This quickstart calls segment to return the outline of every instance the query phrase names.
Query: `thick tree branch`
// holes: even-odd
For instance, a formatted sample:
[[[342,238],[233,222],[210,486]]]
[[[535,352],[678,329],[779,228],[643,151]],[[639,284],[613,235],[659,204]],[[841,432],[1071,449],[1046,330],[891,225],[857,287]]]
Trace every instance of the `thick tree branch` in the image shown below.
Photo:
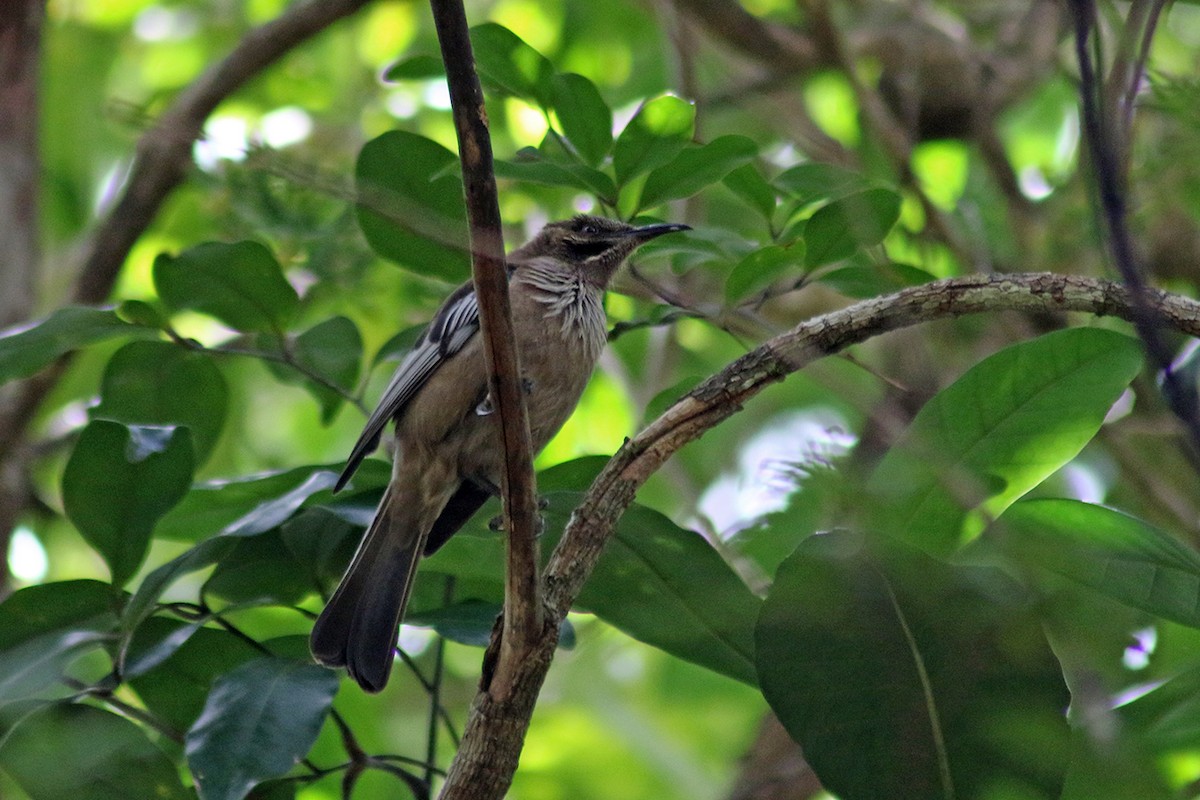
[[[1084,277],[1032,273],[947,279],[866,301],[811,319],[776,337],[725,367],[683,398],[620,449],[597,478],[574,513],[542,577],[547,607],[554,616],[546,620],[543,636],[513,676],[513,693],[502,702],[481,691],[472,706],[458,756],[448,775],[443,797],[470,798],[500,798],[509,786],[536,697],[552,659],[559,623],[574,603],[622,513],[627,509],[641,485],[683,446],[733,414],[762,389],[821,358],[884,333],[927,322],[978,313],[1008,310],[1047,312],[1073,311],[1132,320],[1138,316],[1129,291],[1119,284]],[[1165,325],[1191,336],[1200,336],[1200,302],[1152,289],[1143,296]]]
[[[485,688],[494,698],[503,699],[512,691],[511,678],[528,649],[542,634],[542,606],[538,589],[536,531],[538,520],[530,431],[509,298],[507,271],[494,173],[492,152],[482,91],[476,71],[462,0],[432,0],[431,4],[446,70],[462,165],[473,260],[473,277],[480,310],[480,321],[489,376],[489,392],[495,406],[505,452],[502,487],[507,549],[506,586],[502,637],[498,660]]]

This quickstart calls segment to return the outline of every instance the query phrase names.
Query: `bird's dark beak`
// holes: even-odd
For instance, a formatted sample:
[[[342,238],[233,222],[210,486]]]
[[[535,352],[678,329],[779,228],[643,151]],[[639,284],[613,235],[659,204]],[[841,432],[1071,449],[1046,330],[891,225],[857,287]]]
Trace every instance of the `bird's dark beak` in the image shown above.
[[[691,226],[679,223],[662,223],[660,224],[653,224],[640,227],[627,231],[624,235],[637,240],[639,244],[669,233],[690,230]]]

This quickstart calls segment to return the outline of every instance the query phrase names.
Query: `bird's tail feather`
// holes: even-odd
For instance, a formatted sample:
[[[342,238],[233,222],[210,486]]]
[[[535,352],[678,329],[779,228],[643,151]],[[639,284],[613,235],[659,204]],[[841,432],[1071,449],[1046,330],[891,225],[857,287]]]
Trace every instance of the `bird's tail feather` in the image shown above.
[[[394,482],[384,494],[374,519],[336,591],[314,624],[310,639],[310,648],[317,661],[331,667],[345,666],[351,676],[367,691],[378,692],[386,685],[391,668],[399,623],[410,594],[418,563],[428,534],[429,522],[421,519],[421,503],[410,497],[402,497]]]

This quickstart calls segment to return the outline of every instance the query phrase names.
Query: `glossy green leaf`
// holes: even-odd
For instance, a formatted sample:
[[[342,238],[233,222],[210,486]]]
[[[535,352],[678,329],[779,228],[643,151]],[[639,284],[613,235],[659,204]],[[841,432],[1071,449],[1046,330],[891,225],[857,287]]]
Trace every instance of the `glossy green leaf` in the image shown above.
[[[737,264],[726,279],[725,292],[725,302],[731,304],[754,293],[767,288],[789,270],[800,267],[804,258],[804,242],[798,242],[790,246],[770,245],[754,250]]]
[[[148,667],[133,670],[127,675],[130,685],[152,713],[181,732],[186,731],[200,715],[215,678],[241,664],[262,657],[262,652],[239,636],[219,629],[203,627],[159,617],[153,617],[142,622],[130,646],[127,662],[128,667]]]
[[[654,207],[670,200],[688,197],[713,184],[720,182],[732,171],[749,163],[757,155],[758,147],[753,141],[743,136],[725,134],[704,145],[688,147],[679,152],[673,159],[650,172],[643,186],[638,208],[642,209]]]
[[[338,677],[335,672],[314,665],[267,657],[247,662],[222,675],[214,682],[201,715],[187,733],[186,742],[187,761],[203,800],[242,800],[259,782],[285,774],[312,747],[338,688]]]
[[[696,111],[693,105],[673,95],[662,95],[645,102],[616,139],[613,150],[613,163],[618,185],[624,185],[631,179],[666,163],[676,156],[692,139]]]
[[[935,280],[934,276],[924,270],[904,264],[897,263],[875,264],[862,264],[850,263],[820,274],[815,280],[850,298],[869,298],[897,291],[910,286],[920,285]]]
[[[362,525],[347,520],[329,508],[319,506],[303,510],[281,526],[280,531],[283,543],[297,564],[309,586],[317,589],[330,588],[339,581],[363,534],[367,519],[362,520]],[[367,507],[367,517],[374,514],[374,504]]]
[[[1135,339],[1103,329],[1081,328],[1059,331],[1003,349],[974,366],[925,405],[902,438],[885,456],[867,485],[880,506],[873,523],[933,554],[947,555],[974,532],[964,525],[967,511],[978,507],[994,517],[1076,455],[1098,430],[1110,408],[1141,368],[1141,347]]]
[[[533,148],[525,148],[518,152],[513,160],[496,159],[495,164],[497,178],[551,186],[562,186],[583,190],[607,200],[615,199],[617,192],[613,180],[604,173],[581,164],[566,164],[547,159],[542,153]]]
[[[999,518],[1004,545],[1027,565],[1056,572],[1127,605],[1194,627],[1200,627],[1200,554],[1175,538],[1141,520],[1109,508],[1066,499],[1033,499],[1014,504]]]
[[[289,606],[297,603],[308,593],[319,588],[312,583],[305,571],[285,545],[278,531],[269,531],[256,536],[238,537],[235,549],[221,560],[203,587],[203,594],[217,596],[230,603],[243,604],[272,604]]]
[[[756,627],[757,671],[764,695],[828,791],[845,800],[889,800],[893,798],[986,798],[998,786],[1021,785],[1023,798],[1058,798],[1068,760],[1067,691],[1057,662],[1019,587],[997,569],[951,567],[897,543],[872,553],[863,537],[846,531],[809,537],[780,566]]]
[[[93,420],[83,431],[65,468],[63,479],[63,502],[67,514],[83,536],[104,558],[110,569],[114,585],[123,586],[142,564],[155,523],[187,493],[194,469],[190,434],[184,428],[132,426],[106,420]]]
[[[130,632],[152,614],[161,595],[176,581],[184,576],[213,565],[230,553],[237,541],[230,537],[216,537],[202,542],[147,574],[127,604],[122,615],[122,628]]]
[[[625,513],[577,604],[638,640],[664,650],[678,657],[749,684],[755,684],[753,628],[761,603],[707,541],[697,533],[679,528],[663,515],[642,506],[633,506]],[[558,514],[569,514],[581,496],[574,493],[553,493],[547,516],[553,521]],[[565,525],[566,517],[557,517]]]
[[[357,326],[347,317],[335,316],[320,323],[298,335],[290,344],[290,356],[299,364],[332,385],[340,387],[347,393],[353,393],[359,375],[363,354],[363,342]],[[303,384],[321,404],[321,422],[328,424],[345,401],[344,396],[318,381],[307,377],[290,366],[273,362],[267,362],[273,373],[282,379]]]
[[[143,730],[125,718],[91,706],[63,702],[47,706],[22,720],[0,746],[0,765],[33,800],[129,800],[133,798],[153,798],[157,800],[187,800],[191,795],[183,787],[176,768],[161,749],[152,744]]]
[[[501,604],[476,600],[470,600],[438,608],[430,609],[406,616],[405,623],[430,627],[440,635],[452,641],[470,646],[485,647],[490,640],[495,623],[503,608]]]
[[[471,28],[470,37],[481,82],[501,92],[532,101],[545,108],[553,106],[555,92],[553,66],[548,60],[509,29],[497,23],[485,23]]]
[[[463,189],[457,173],[458,160],[455,154],[428,138],[402,131],[390,131],[363,145],[356,165],[357,211],[358,222],[369,244],[376,253],[415,272],[455,282],[463,280],[471,274]]]
[[[613,143],[613,124],[612,113],[596,86],[586,77],[573,73],[555,75],[553,82],[553,106],[563,132],[570,143],[589,166],[595,167],[605,158]]]
[[[753,163],[740,166],[732,171],[722,179],[723,184],[732,191],[765,219],[769,222],[773,217],[777,203],[776,190],[762,175],[758,168]]]
[[[90,580],[75,580],[31,586],[17,591],[0,603],[0,704],[34,695],[57,682],[70,662],[84,651],[96,648],[112,640],[116,622],[115,608],[118,598],[108,584]]]
[[[163,342],[147,341],[129,343],[116,352],[108,362],[101,384],[101,402],[92,412],[93,418],[109,419],[129,424],[183,426],[190,431],[198,462],[203,464],[215,446],[225,420],[229,403],[229,392],[223,375],[208,355]]]
[[[896,192],[882,188],[873,188],[845,196],[831,202],[814,212],[805,225],[803,234],[806,244],[806,266],[812,268],[849,257],[860,247],[875,245],[882,241],[899,217],[901,198]]]
[[[154,285],[162,301],[173,310],[195,310],[214,317],[236,330],[247,332],[278,332],[285,328],[299,308],[299,296],[286,279],[278,262],[269,250],[258,242],[245,241],[234,244],[207,242],[188,249],[176,256],[161,254],[155,260],[153,270]]]
[[[92,344],[122,335],[152,336],[156,333],[151,329],[123,321],[113,310],[82,307],[66,307],[57,310],[45,319],[31,325],[0,331],[0,383],[35,373],[65,354]]]

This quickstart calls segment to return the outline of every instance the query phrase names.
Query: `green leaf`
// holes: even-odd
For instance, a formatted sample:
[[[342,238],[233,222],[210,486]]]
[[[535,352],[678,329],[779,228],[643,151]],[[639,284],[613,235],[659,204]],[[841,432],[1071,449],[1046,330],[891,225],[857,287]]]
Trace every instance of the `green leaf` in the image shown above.
[[[1105,507],[1064,499],[1035,499],[1013,504],[998,520],[1005,547],[1024,563],[1068,577],[1122,603],[1192,627],[1200,627],[1200,554],[1166,533],[1134,517]]]
[[[203,587],[203,594],[217,596],[230,603],[247,605],[258,604],[294,605],[310,592],[321,587],[313,585],[302,568],[285,545],[278,531],[269,531],[256,536],[238,537],[235,549],[221,560]]]
[[[89,706],[63,702],[50,705],[31,714],[20,722],[0,746],[0,765],[33,800],[128,800],[132,798],[154,798],[158,800],[186,800],[190,795],[182,785],[176,769],[164,752],[150,742],[143,730],[123,717]]]
[[[407,80],[421,81],[445,77],[445,67],[440,57],[424,54],[418,54],[395,63],[388,67],[383,74],[383,80],[391,82]]]
[[[465,645],[479,647],[486,647],[490,640],[495,623],[503,608],[501,604],[475,600],[469,600],[462,602],[405,616],[405,623],[433,628],[440,636]]]
[[[638,208],[643,209],[659,205],[670,200],[688,197],[713,184],[719,182],[735,169],[749,163],[757,155],[758,147],[753,141],[743,136],[726,135],[717,138],[706,144],[683,149],[673,159],[650,172],[643,186]]]
[[[311,587],[321,589],[335,585],[340,579],[362,536],[366,521],[361,525],[348,521],[331,510],[320,506],[306,509],[281,526],[280,531],[285,546]],[[373,515],[374,505],[368,508],[368,515]]]
[[[784,193],[800,201],[803,205],[844,196],[868,188],[867,180],[860,174],[832,164],[813,162],[796,165],[775,177],[772,183]]]
[[[756,166],[751,163],[736,168],[722,179],[723,184],[732,191],[768,222],[773,218],[777,202],[776,190],[762,175]]]
[[[146,575],[126,606],[122,616],[122,627],[127,631],[132,631],[152,614],[161,595],[177,580],[185,575],[213,565],[233,550],[237,540],[229,537],[216,537],[202,542],[174,559],[158,567]]]
[[[358,222],[369,244],[376,253],[415,272],[454,282],[463,281],[470,273],[468,235],[462,185],[456,171],[458,160],[455,154],[428,138],[402,131],[390,131],[368,142],[360,152],[356,166],[357,210]]]
[[[816,281],[828,286],[849,298],[869,298],[893,292],[909,286],[919,285],[933,281],[935,277],[924,270],[904,264],[891,262],[884,264],[870,264],[864,265],[852,263],[830,270],[815,278]]]
[[[33,696],[57,682],[70,662],[83,652],[111,641],[116,624],[115,605],[118,599],[109,585],[93,580],[76,580],[32,586],[19,590],[0,603],[0,703]]]
[[[494,162],[496,177],[503,179],[552,186],[563,186],[587,191],[607,201],[616,197],[617,191],[612,179],[602,172],[580,164],[563,164],[547,159],[535,148],[522,148],[511,161],[498,159]]]
[[[690,103],[672,95],[662,95],[645,102],[617,138],[613,150],[613,163],[618,185],[625,185],[631,179],[668,162],[680,152],[692,138],[695,118],[695,107]]]
[[[638,640],[662,649],[673,655],[751,685],[755,684],[753,628],[761,603],[707,541],[697,533],[676,527],[666,516],[642,506],[633,506],[625,513],[577,604]],[[575,493],[554,493],[547,517],[559,517],[563,525],[582,495]]]
[[[45,319],[32,325],[13,328],[0,332],[0,384],[35,373],[65,354],[92,344],[122,335],[152,336],[157,334],[151,329],[123,321],[113,310],[82,307],[66,307],[57,310]]]
[[[951,567],[895,542],[870,553],[862,536],[841,531],[809,537],[781,564],[756,626],[757,668],[763,694],[826,788],[844,800],[883,800],[893,798],[982,798],[992,786],[1021,785],[1023,798],[1058,798],[1069,753],[1069,733],[1064,712],[1069,699],[1059,666],[1019,587],[996,569]]]
[[[867,485],[878,504],[874,524],[935,555],[947,555],[974,532],[964,525],[967,511],[978,507],[993,517],[1075,456],[1099,429],[1109,409],[1141,368],[1141,346],[1129,337],[1103,329],[1081,328],[1059,331],[1003,349],[979,363],[924,405],[900,442],[887,453]]]
[[[612,113],[594,84],[584,76],[572,73],[555,75],[553,82],[553,107],[564,134],[587,164],[592,167],[598,166],[613,145]]]
[[[159,617],[152,617],[141,623],[129,649],[128,667],[147,667],[126,674],[129,682],[150,711],[181,732],[187,730],[200,715],[215,678],[241,664],[261,657],[262,653],[251,644],[240,637],[222,630],[202,627]]]
[[[322,667],[276,658],[261,658],[245,663],[216,679],[200,717],[186,734],[186,754],[189,767],[204,800],[242,800],[259,782],[285,774],[312,747],[338,688],[338,674]]]
[[[268,530],[284,521],[304,504],[332,496],[319,494],[332,486],[338,476],[329,466],[309,465],[279,472],[260,474],[233,480],[216,480],[195,485],[183,500],[161,520],[156,529],[156,536],[170,540],[198,542],[219,534],[252,535]],[[386,483],[389,472],[387,465],[375,459],[367,459],[356,474],[352,485],[371,486]]]
[[[229,392],[223,375],[208,355],[163,342],[130,342],[116,352],[108,362],[101,384],[101,402],[92,412],[93,417],[113,420],[129,424],[183,426],[190,431],[198,462],[203,463],[211,453],[218,440],[228,410]]]
[[[191,437],[185,428],[130,426],[106,420],[93,420],[83,431],[65,468],[63,479],[63,501],[67,515],[85,538],[104,558],[110,569],[114,585],[123,586],[136,572],[144,558],[155,523],[187,493],[194,469]]]
[[[175,310],[195,310],[214,317],[236,330],[246,332],[278,332],[285,328],[299,307],[299,296],[285,278],[279,264],[269,250],[258,242],[245,241],[233,244],[209,242],[195,246],[176,256],[161,254],[154,260],[153,279],[159,296],[166,305]]]
[[[770,245],[754,250],[736,265],[726,280],[725,293],[726,304],[731,304],[768,287],[790,268],[800,265],[804,257],[804,246],[802,241],[790,246]]]
[[[858,192],[833,201],[819,209],[808,219],[804,229],[804,236],[807,247],[806,264],[809,269],[849,257],[860,247],[879,244],[899,218],[900,196],[892,190],[876,188]]]
[[[475,52],[475,65],[479,72],[479,80],[504,93],[535,102],[543,108],[550,108],[554,101],[554,67],[544,56],[507,28],[494,22],[486,22],[471,29],[471,47]]]
[[[297,336],[291,343],[291,357],[299,364],[333,384],[351,393],[358,379],[363,353],[363,342],[357,326],[347,317],[337,316],[320,323]],[[309,379],[288,365],[271,362],[266,362],[275,375],[290,382],[302,383],[321,404],[321,422],[329,424],[345,400],[344,396],[314,380]]]

